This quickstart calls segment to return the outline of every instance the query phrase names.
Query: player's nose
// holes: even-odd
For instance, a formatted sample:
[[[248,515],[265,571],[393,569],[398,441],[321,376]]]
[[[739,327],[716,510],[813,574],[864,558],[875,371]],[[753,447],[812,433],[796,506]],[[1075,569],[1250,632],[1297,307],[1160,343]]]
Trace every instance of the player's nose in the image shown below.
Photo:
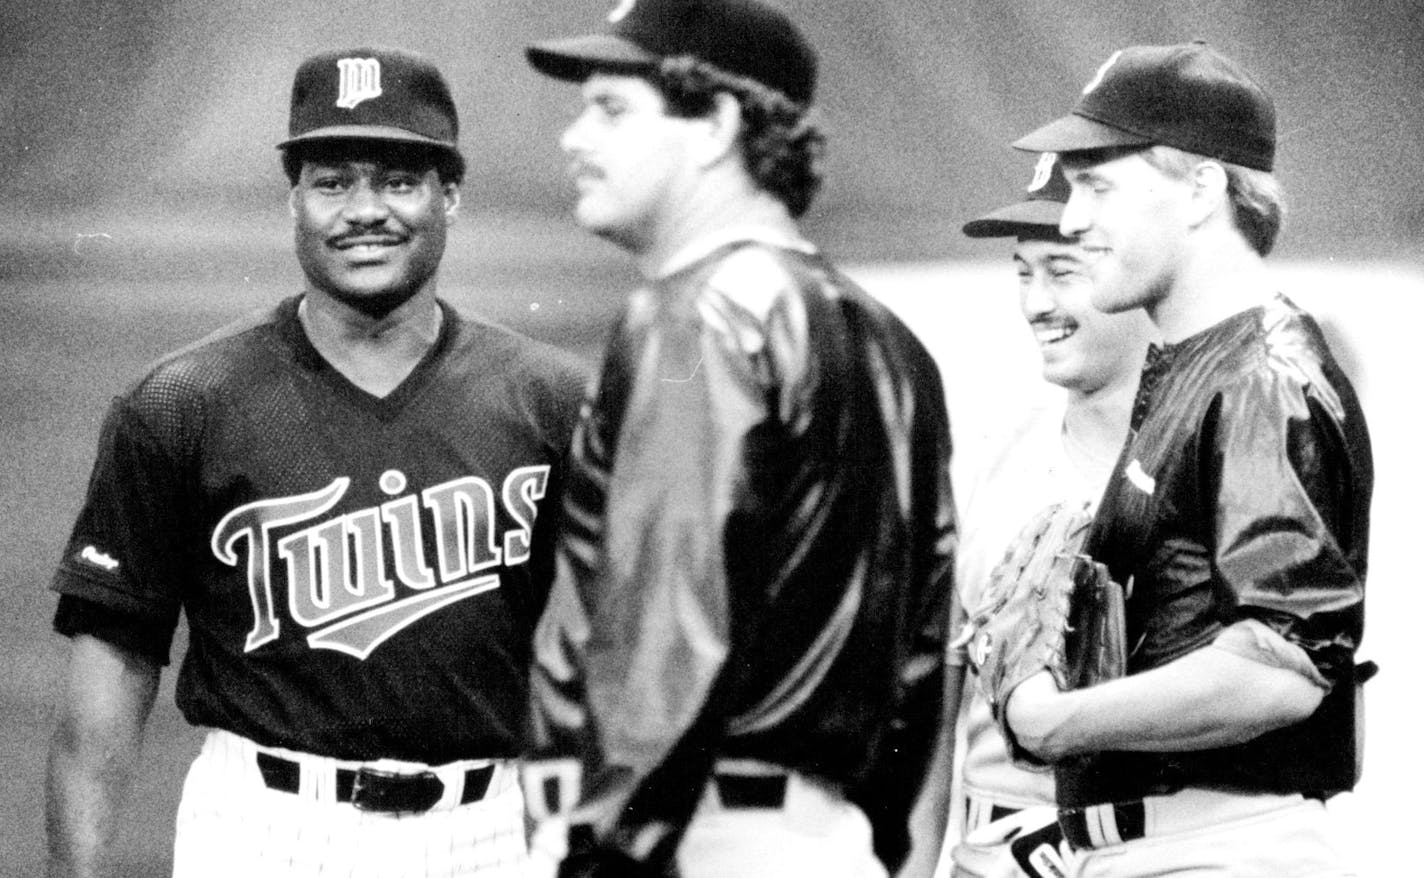
[[[1043,272],[1035,272],[1023,281],[1020,286],[1020,304],[1023,315],[1031,322],[1051,314],[1057,308],[1057,303],[1044,280]]]
[[[1090,226],[1090,221],[1087,200],[1075,186],[1064,206],[1060,219],[1059,231],[1062,236],[1069,238],[1073,238],[1085,231]]]
[[[367,181],[362,180],[352,186],[347,194],[342,213],[344,219],[354,224],[365,224],[383,219],[390,214],[389,206],[378,190]]]
[[[563,131],[560,136],[559,143],[562,150],[570,155],[579,153],[587,149],[586,121],[588,117],[588,111],[579,114]]]

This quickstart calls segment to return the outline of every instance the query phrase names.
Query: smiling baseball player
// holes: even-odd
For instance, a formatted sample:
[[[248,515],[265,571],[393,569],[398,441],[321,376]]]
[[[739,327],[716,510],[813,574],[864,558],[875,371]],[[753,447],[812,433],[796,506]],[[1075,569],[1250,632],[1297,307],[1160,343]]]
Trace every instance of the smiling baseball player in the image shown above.
[[[1062,396],[1017,418],[956,488],[963,501],[963,535],[955,573],[960,605],[971,611],[979,606],[991,581],[1004,574],[1019,542],[1030,537],[1045,509],[1059,517],[1094,507],[1127,434],[1129,416],[1144,356],[1157,335],[1143,311],[1107,315],[1093,307],[1086,255],[1076,241],[1059,234],[1058,225],[1070,188],[1054,153],[1041,155],[1024,198],[964,224],[963,233],[974,238],[1011,238],[1019,283],[1019,308],[1038,345],[1043,379],[1064,390]],[[1015,765],[983,695],[971,685],[965,723],[965,748],[961,778],[964,795],[961,838],[951,851],[954,878],[1024,875],[1052,878],[1064,859],[1057,823],[1052,775]],[[1060,553],[1069,547],[1057,542],[1041,550]]]
[[[1007,695],[1007,723],[1023,748],[1054,764],[1060,826],[1077,853],[1077,874],[1114,878],[1201,874],[1323,876],[1352,874],[1331,843],[1324,799],[1352,787],[1358,778],[1356,652],[1362,638],[1373,467],[1368,430],[1356,394],[1313,319],[1275,289],[1265,264],[1284,218],[1281,188],[1273,173],[1277,144],[1276,104],[1252,74],[1209,45],[1194,43],[1125,47],[1104,61],[1070,112],[1017,141],[1018,149],[1059,151],[1072,191],[1058,227],[1089,252],[1094,305],[1108,312],[1144,309],[1165,342],[1148,357],[1134,406],[1130,438],[1107,484],[1084,552],[1130,590],[1126,606],[1126,674],[1096,686],[1063,686],[1046,672],[1035,673]]]
[[[181,611],[191,634],[177,684],[177,702],[187,720],[210,731],[187,777],[177,819],[176,876],[515,876],[525,855],[522,800],[511,760],[525,748],[530,635],[547,593],[551,564],[549,520],[584,378],[567,355],[503,329],[466,319],[436,297],[436,278],[464,172],[455,108],[443,76],[424,58],[396,50],[362,49],[318,54],[299,66],[292,91],[290,137],[281,144],[304,292],[169,357],[115,401],[106,420],[87,497],[53,586],[61,595],[54,626],[73,640],[67,688],[48,773],[51,875],[103,875],[128,780],[137,767],[138,744]]]

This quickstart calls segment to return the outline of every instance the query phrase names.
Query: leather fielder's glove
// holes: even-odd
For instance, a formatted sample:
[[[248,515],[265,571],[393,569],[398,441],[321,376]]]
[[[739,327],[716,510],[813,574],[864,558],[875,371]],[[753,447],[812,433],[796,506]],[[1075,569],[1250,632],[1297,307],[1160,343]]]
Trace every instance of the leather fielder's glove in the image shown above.
[[[1007,743],[1010,756],[1021,766],[1041,768],[1044,763],[1019,746],[1006,721],[1007,699],[1021,682],[1042,670],[1049,669],[1061,690],[1081,688],[1124,675],[1126,663],[1123,589],[1110,578],[1106,567],[1080,552],[1092,521],[1086,505],[1057,504],[1041,512],[1021,533],[991,574],[990,582],[957,642],[968,647],[968,657],[978,676],[978,684]]]

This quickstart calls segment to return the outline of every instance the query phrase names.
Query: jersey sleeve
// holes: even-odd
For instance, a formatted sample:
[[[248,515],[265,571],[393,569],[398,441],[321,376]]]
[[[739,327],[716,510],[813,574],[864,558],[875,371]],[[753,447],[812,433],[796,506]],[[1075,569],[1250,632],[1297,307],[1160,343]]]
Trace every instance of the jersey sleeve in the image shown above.
[[[1232,590],[1241,616],[1258,619],[1307,652],[1326,677],[1334,680],[1359,644],[1361,610],[1364,594],[1363,546],[1356,544],[1359,481],[1367,475],[1356,472],[1340,417],[1326,397],[1290,377],[1264,370],[1218,398],[1205,451],[1219,459],[1219,466],[1205,468],[1220,480],[1210,487],[1216,506],[1214,562],[1222,581]]]
[[[186,555],[185,544],[189,507],[181,487],[184,477],[174,457],[164,448],[127,398],[115,402],[106,417],[85,499],[51,586],[55,591],[105,608],[107,616],[132,616],[150,635],[165,632],[171,638],[181,603]],[[167,653],[167,643],[155,645],[150,654]],[[86,633],[103,634],[103,628]]]
[[[730,321],[715,309],[653,319],[634,306],[612,342],[599,384],[574,436],[553,594],[537,634],[534,685],[546,741],[556,751],[585,753],[585,795],[574,822],[593,824],[595,844],[616,848],[642,862],[670,857],[710,770],[721,719],[713,690],[730,650],[732,604],[722,541],[746,476],[744,462],[752,433],[776,404],[764,385],[770,366],[754,321]]]

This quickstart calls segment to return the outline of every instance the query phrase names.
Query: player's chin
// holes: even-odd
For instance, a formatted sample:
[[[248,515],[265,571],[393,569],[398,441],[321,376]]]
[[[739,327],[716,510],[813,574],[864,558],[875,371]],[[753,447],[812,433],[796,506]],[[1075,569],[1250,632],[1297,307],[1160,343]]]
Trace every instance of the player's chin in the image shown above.
[[[1088,360],[1085,356],[1084,344],[1087,340],[1079,341],[1076,337],[1054,344],[1048,349],[1041,351],[1042,361],[1042,375],[1045,380],[1061,387],[1075,387],[1081,382],[1088,367]]]
[[[575,221],[581,228],[594,233],[608,225],[609,221],[608,212],[602,208],[597,199],[584,192],[575,200],[572,210],[572,214]]]
[[[360,312],[377,317],[384,316],[412,298],[423,286],[423,280],[407,272],[397,271],[385,266],[384,270],[371,270],[349,273],[327,288],[333,298]]]

